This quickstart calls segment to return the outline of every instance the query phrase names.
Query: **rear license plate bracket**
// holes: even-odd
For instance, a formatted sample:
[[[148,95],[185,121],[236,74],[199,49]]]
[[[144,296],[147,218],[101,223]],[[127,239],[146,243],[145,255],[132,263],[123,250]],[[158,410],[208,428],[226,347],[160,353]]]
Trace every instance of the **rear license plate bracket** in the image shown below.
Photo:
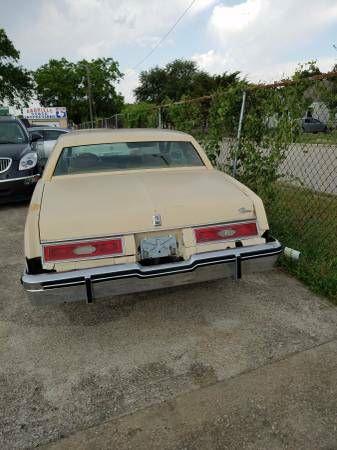
[[[169,235],[167,236],[162,236],[150,238],[143,239],[140,244],[141,259],[151,259],[167,257],[172,256],[177,256],[177,242],[175,236]]]

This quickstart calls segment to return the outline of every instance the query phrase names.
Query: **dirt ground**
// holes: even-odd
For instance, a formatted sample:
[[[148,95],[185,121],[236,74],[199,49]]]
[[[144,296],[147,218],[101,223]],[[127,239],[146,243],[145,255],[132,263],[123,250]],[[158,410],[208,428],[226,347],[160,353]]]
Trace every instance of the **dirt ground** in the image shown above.
[[[1,206],[0,214],[0,449],[6,449],[45,446],[57,449],[153,449],[243,449],[337,449],[337,309],[326,301],[315,296],[296,280],[277,270],[267,274],[245,277],[238,283],[227,280],[136,295],[125,296],[94,304],[73,304],[38,307],[29,304],[20,285],[20,277],[23,265],[22,243],[26,206]]]

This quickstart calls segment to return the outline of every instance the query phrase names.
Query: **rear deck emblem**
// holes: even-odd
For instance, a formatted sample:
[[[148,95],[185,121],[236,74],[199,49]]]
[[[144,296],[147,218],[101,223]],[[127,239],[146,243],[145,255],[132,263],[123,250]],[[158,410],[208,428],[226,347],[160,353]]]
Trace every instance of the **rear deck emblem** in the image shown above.
[[[153,225],[156,226],[160,226],[162,225],[162,221],[161,216],[160,214],[156,214],[154,215],[153,216]]]
[[[221,237],[225,238],[233,236],[236,232],[234,229],[227,229],[223,230],[218,232],[218,233]]]
[[[246,207],[242,207],[237,210],[241,213],[249,213],[253,211],[250,209],[244,208]]]

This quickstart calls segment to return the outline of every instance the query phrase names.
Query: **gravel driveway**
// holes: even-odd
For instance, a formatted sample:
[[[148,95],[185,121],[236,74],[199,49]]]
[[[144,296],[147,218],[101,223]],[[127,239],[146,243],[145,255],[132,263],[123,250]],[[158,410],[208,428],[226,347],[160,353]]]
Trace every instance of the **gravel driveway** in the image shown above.
[[[337,309],[324,300],[316,297],[296,280],[277,270],[264,275],[246,277],[237,283],[228,280],[116,298],[102,303],[33,307],[26,300],[19,281],[23,263],[22,244],[26,206],[0,207],[0,449],[23,448],[47,445],[53,448],[121,449],[178,448],[194,449],[219,448],[279,449],[283,448],[328,449],[337,448]]]

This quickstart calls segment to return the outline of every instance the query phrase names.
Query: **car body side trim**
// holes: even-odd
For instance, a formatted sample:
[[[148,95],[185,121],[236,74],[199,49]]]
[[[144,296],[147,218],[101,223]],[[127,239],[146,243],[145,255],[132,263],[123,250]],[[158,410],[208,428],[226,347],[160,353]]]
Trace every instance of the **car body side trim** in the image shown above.
[[[31,179],[40,177],[39,173],[34,175],[26,176],[27,177],[12,178],[4,179],[0,180],[0,183],[8,182],[23,181]]]

